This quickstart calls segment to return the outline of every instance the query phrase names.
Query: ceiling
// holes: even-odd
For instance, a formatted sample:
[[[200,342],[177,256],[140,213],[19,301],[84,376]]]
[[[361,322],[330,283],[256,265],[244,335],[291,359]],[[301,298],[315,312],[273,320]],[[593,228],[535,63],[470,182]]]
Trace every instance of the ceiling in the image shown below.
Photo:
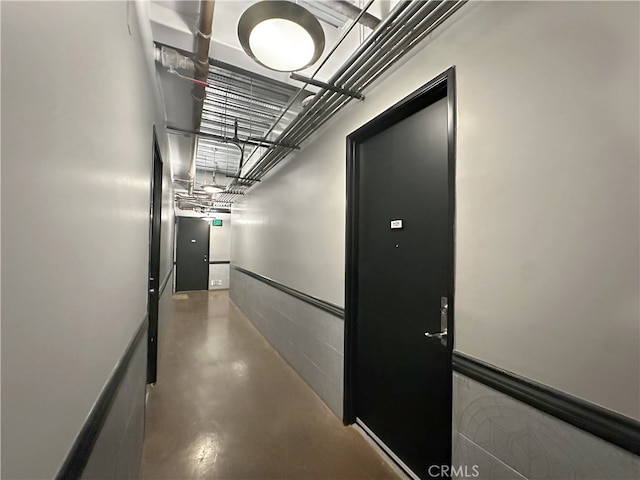
[[[272,132],[275,137],[283,131],[283,125],[290,123],[301,109],[300,100],[296,101],[278,123],[278,118],[298,90],[294,86],[266,77],[245,73],[239,70],[232,70],[232,65],[211,65],[207,82],[212,86],[206,89],[206,98],[204,102],[200,131],[206,133],[227,138],[238,138],[238,143],[224,143],[212,137],[200,136],[198,140],[196,159],[197,167],[204,170],[220,172],[228,176],[237,175],[242,151],[246,157],[257,147],[242,141],[249,139],[262,139]]]
[[[256,1],[251,0],[217,0],[215,4],[209,52],[210,65],[198,136],[194,134],[194,102],[192,97],[195,69],[163,66],[162,62],[156,62],[157,75],[164,100],[166,127],[169,140],[177,206],[205,212],[209,208],[229,208],[232,202],[302,141],[321,124],[308,121],[300,133],[285,135],[307,114],[322,116],[325,106],[318,101],[328,90],[292,79],[288,73],[273,71],[261,66],[244,53],[237,36],[238,21],[243,12]],[[445,4],[456,5],[463,2],[433,2],[433,6],[421,7],[429,2],[418,2],[410,7],[400,5],[394,9],[398,2],[382,0],[318,1],[290,0],[305,7],[318,18],[325,34],[326,42],[325,50],[315,65],[297,73],[324,82],[330,82],[342,74],[343,81],[353,85],[351,92],[358,91],[357,82],[344,73],[346,60],[360,47],[360,52],[369,35],[381,20],[393,20],[395,11],[423,9],[423,16]],[[150,14],[153,38],[159,51],[193,58],[200,7],[200,1],[182,0],[151,1]],[[394,28],[404,32],[393,40],[402,39],[415,34],[414,28],[403,23],[415,17],[406,15],[405,19],[397,18]],[[211,183],[227,187],[222,195],[211,197],[201,189],[202,185]],[[289,137],[293,139],[293,144],[274,147],[272,143]],[[366,13],[360,15],[360,23],[354,24],[353,17],[365,7]],[[305,98],[312,105],[319,104],[312,108],[305,107]],[[350,100],[339,99],[340,106]]]

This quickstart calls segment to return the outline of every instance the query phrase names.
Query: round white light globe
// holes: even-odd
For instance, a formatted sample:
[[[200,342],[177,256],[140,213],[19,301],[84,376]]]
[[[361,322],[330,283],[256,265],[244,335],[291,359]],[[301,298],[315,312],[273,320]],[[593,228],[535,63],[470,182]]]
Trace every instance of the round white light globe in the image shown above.
[[[272,69],[280,71],[295,71],[306,67],[313,58],[315,47],[312,37],[303,27],[292,21],[280,18],[271,18],[258,23],[251,32],[249,38],[249,45],[255,57],[263,64]]]
[[[212,194],[219,193],[223,191],[224,190],[220,187],[213,185],[203,185],[202,188],[205,192]]]

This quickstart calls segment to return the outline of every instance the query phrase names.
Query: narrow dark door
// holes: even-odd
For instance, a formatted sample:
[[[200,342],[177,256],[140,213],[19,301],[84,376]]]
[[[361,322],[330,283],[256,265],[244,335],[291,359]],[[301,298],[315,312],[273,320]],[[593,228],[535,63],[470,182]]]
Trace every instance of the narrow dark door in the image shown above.
[[[149,323],[148,327],[147,372],[147,383],[155,383],[157,378],[157,346],[159,305],[161,234],[162,179],[163,175],[163,164],[160,153],[155,128],[153,134],[153,165],[151,189],[150,224],[149,280],[148,285],[148,315]]]
[[[177,228],[176,273],[176,291],[208,290],[208,279],[209,265],[208,261],[209,239],[210,227],[209,223],[198,218],[179,217]]]
[[[451,341],[441,333],[450,327],[448,305],[453,300],[452,269],[452,201],[449,141],[449,110],[446,82],[438,88],[432,89],[392,110],[393,115],[384,117],[371,125],[352,144],[353,161],[357,163],[351,170],[352,202],[350,218],[353,236],[351,244],[348,320],[354,333],[350,353],[355,361],[352,386],[354,390],[352,407],[358,422],[396,457],[396,461],[420,478],[437,478],[445,476],[451,461]]]

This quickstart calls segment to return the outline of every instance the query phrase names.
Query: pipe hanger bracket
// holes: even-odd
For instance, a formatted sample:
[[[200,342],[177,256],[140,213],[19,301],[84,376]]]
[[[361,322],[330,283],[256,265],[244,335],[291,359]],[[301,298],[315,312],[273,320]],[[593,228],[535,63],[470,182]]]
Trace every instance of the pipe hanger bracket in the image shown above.
[[[365,100],[365,96],[361,93],[357,91],[342,88],[335,85],[324,82],[308,77],[295,73],[291,73],[290,76],[291,79],[302,82],[312,85],[347,96],[361,100]]]

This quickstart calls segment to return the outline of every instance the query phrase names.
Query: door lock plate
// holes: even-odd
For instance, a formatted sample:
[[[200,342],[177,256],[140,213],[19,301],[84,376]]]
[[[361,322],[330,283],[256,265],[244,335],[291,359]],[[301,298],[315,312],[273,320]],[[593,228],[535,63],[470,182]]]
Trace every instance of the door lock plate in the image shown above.
[[[441,331],[445,331],[447,330],[448,316],[448,298],[446,297],[441,297],[440,313],[441,327]]]

